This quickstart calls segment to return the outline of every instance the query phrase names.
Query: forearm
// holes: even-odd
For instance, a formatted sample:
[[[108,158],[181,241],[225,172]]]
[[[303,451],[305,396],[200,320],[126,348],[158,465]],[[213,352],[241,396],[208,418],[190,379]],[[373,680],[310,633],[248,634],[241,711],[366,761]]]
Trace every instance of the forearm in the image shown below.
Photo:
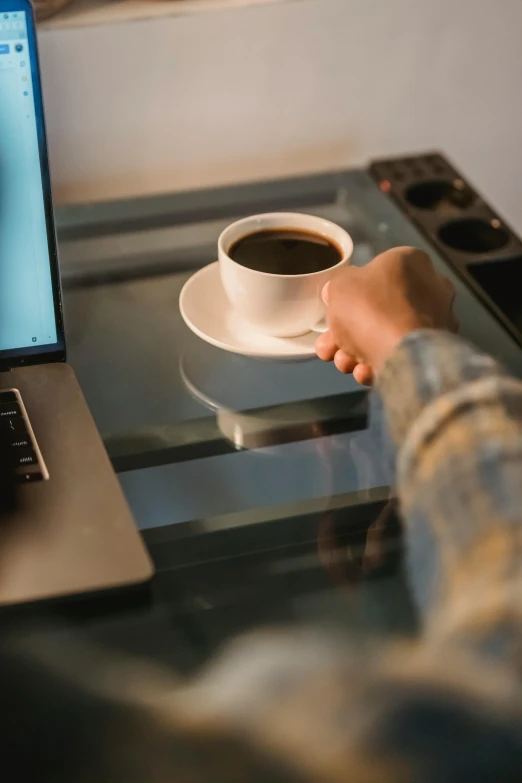
[[[522,561],[518,554],[518,543],[522,536],[522,384],[508,377],[494,361],[457,338],[445,333],[419,332],[406,338],[380,374],[378,387],[382,395],[391,434],[398,447],[397,468],[397,487],[407,533],[409,570],[413,589],[426,618],[427,630],[473,639],[490,646],[509,643],[522,627],[522,600],[517,601],[522,574]]]

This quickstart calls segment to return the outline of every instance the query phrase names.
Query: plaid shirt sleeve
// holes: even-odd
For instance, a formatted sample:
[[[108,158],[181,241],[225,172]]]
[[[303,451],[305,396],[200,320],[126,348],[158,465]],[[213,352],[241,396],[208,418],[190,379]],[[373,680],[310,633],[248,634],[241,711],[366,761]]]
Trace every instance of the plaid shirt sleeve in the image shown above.
[[[522,383],[508,376],[492,358],[483,354],[463,340],[449,334],[425,330],[409,335],[389,360],[378,380],[378,389],[383,399],[389,429],[397,448],[397,487],[406,528],[410,582],[424,617],[427,635],[474,646],[496,657],[512,655],[522,635],[522,558],[518,548],[522,540]]]

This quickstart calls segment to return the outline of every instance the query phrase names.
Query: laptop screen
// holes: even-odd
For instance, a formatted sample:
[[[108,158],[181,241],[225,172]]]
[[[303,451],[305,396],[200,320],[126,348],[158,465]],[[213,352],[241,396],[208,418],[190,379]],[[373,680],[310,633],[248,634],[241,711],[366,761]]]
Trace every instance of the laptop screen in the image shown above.
[[[51,207],[46,165],[40,91],[31,17],[21,2],[15,0],[10,4],[0,0],[0,357],[18,354],[46,353],[57,349],[62,339],[56,324],[59,313],[59,297],[55,263],[54,232],[49,224]]]

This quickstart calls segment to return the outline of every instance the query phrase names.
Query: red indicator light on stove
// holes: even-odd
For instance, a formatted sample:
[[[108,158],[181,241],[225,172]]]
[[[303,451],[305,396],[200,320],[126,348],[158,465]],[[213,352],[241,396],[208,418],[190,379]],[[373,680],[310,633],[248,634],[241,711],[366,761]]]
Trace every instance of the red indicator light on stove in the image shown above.
[[[386,193],[390,192],[392,187],[390,181],[388,180],[381,180],[379,186],[381,190],[381,191]]]

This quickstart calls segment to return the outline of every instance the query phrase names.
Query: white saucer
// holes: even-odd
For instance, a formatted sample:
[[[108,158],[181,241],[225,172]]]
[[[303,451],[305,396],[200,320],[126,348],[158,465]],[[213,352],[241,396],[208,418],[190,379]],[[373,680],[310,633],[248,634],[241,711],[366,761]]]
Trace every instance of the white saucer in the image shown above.
[[[194,333],[207,342],[226,351],[254,358],[277,361],[297,361],[315,358],[314,344],[318,335],[314,332],[292,338],[280,338],[268,336],[258,332],[236,313],[229,303],[222,286],[218,262],[214,262],[198,271],[186,282],[181,292],[179,302],[181,314],[186,324]]]

